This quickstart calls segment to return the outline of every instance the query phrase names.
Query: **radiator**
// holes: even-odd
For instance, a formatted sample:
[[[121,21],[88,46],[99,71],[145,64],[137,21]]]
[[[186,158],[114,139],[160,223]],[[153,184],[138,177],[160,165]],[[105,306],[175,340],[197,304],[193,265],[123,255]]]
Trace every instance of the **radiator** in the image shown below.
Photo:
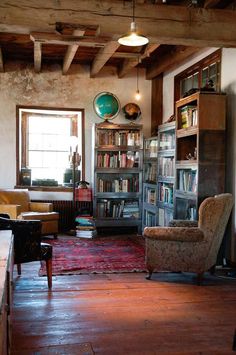
[[[76,205],[74,210],[73,205],[73,201],[71,200],[34,200],[34,202],[41,202],[52,203],[53,205],[53,209],[54,211],[59,213],[59,230],[60,232],[67,231],[74,227],[74,225],[75,217],[80,214],[87,214],[91,215],[92,213],[92,202],[82,201],[76,201]]]

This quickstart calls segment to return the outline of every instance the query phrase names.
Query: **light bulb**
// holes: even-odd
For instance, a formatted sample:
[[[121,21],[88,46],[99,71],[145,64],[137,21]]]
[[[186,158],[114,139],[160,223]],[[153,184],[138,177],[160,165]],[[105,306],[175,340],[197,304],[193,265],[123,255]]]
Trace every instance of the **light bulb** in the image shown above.
[[[135,98],[138,102],[141,98],[141,95],[138,89],[137,90],[135,94]]]

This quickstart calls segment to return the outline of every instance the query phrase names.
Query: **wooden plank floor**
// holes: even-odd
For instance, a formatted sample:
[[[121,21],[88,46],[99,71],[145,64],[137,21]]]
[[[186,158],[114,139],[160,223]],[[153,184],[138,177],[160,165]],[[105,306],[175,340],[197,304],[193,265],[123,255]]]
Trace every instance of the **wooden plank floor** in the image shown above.
[[[207,276],[203,286],[195,286],[193,275],[185,274],[172,274],[166,273],[154,274],[152,281],[146,281],[144,273],[83,275],[53,277],[53,290],[48,293],[46,277],[38,277],[39,263],[22,264],[22,276],[18,277],[14,273],[14,300],[12,316],[12,355],[33,355],[58,354],[72,355],[87,354],[118,355],[137,354],[141,355],[164,354],[180,355],[185,354],[232,354],[233,341],[236,324],[236,280]]]

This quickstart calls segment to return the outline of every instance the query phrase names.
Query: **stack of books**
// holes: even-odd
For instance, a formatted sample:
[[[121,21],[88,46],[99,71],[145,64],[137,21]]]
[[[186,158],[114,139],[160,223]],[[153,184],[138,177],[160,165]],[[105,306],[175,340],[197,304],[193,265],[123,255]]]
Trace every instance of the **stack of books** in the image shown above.
[[[90,216],[77,216],[75,220],[77,224],[76,227],[76,237],[83,238],[92,238],[96,236],[97,234],[94,218]]]

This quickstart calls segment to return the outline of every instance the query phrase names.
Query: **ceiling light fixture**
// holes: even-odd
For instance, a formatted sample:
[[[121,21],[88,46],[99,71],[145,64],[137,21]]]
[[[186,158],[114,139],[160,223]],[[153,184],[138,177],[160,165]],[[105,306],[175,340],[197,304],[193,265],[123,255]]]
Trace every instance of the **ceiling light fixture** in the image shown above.
[[[146,44],[150,41],[146,37],[140,34],[138,34],[137,30],[137,26],[135,20],[135,0],[132,1],[133,11],[132,20],[130,28],[130,32],[122,36],[118,39],[119,44],[127,46],[141,46]]]

